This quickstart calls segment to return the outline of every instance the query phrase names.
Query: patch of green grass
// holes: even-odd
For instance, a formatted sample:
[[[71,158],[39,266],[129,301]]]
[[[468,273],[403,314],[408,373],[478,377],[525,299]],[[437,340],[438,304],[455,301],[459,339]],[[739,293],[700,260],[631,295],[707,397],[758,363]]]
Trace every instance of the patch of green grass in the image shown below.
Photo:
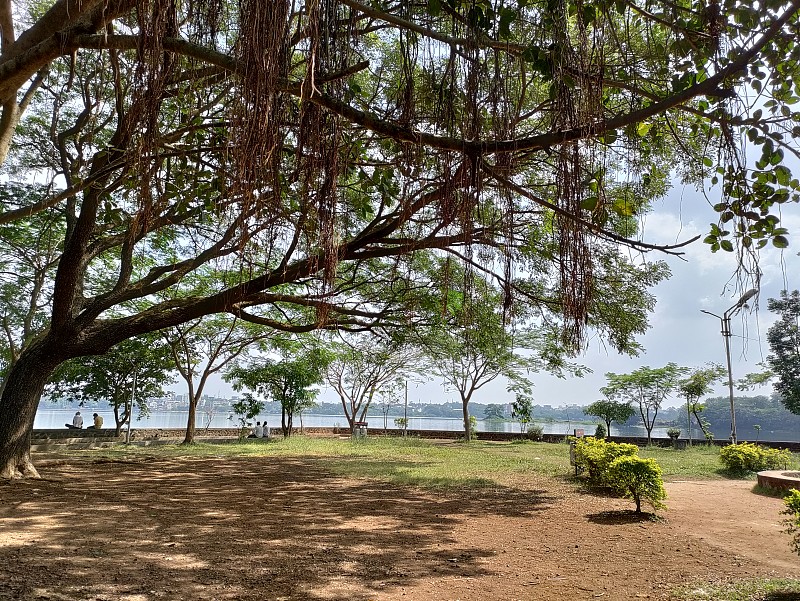
[[[695,584],[673,591],[672,598],[683,601],[789,601],[800,599],[800,580],[788,579],[756,579],[722,584]]]
[[[95,450],[70,452],[76,456],[122,460],[186,457],[323,457],[331,470],[344,476],[374,478],[401,484],[440,488],[484,487],[498,485],[519,485],[536,477],[553,477],[569,481],[574,469],[569,464],[569,445],[528,441],[496,442],[478,440],[467,443],[460,441],[437,441],[412,437],[405,438],[374,436],[355,441],[345,437],[295,436],[285,439],[277,437],[269,441],[248,439],[220,444],[198,443],[192,445],[162,444],[147,446],[121,445]],[[640,456],[654,458],[661,465],[665,479],[719,479],[737,476],[725,473],[719,460],[719,448],[698,445],[684,450],[654,447],[639,449]]]
[[[518,483],[527,477],[540,476],[560,477],[571,473],[568,445],[531,442],[517,444],[482,441],[466,442],[372,436],[362,440],[328,437],[293,436],[287,439],[278,438],[268,442],[252,440],[222,444],[197,443],[192,445],[163,444],[147,446],[123,445],[87,451],[73,451],[72,454],[84,457],[123,460],[186,457],[323,457],[331,470],[343,476],[373,478],[395,483],[433,488],[450,488],[483,487]]]
[[[730,477],[724,471],[719,458],[719,448],[705,445],[694,445],[683,450],[679,450],[667,447],[646,447],[640,449],[639,455],[645,458],[654,458],[661,467],[665,479],[673,478],[721,479]]]

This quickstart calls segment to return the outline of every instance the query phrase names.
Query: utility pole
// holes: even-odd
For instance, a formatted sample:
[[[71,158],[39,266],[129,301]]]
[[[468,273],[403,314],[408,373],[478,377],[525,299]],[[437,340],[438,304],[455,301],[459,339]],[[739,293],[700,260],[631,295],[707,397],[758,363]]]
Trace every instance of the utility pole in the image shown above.
[[[702,309],[701,312],[708,314],[720,319],[721,325],[721,332],[724,339],[727,365],[729,395],[731,419],[731,429],[730,440],[733,444],[737,444],[737,437],[734,399],[733,382],[730,351],[730,342],[731,332],[730,325],[731,317],[737,313],[746,303],[750,299],[757,294],[758,289],[750,289],[732,306],[724,312],[723,317]]]

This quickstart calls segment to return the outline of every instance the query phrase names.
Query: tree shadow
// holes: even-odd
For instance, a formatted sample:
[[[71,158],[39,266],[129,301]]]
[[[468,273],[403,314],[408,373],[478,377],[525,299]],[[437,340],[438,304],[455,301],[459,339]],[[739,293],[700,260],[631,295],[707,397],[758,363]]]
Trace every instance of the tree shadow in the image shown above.
[[[111,598],[124,601],[142,598],[262,600],[268,582],[268,598],[309,599],[344,598],[362,600],[373,598],[378,591],[391,594],[419,579],[480,577],[491,573],[483,559],[495,551],[461,542],[452,534],[459,524],[475,516],[526,516],[542,510],[555,498],[543,490],[521,491],[495,485],[441,491],[365,478],[355,479],[335,472],[326,458],[243,457],[239,458],[183,458],[122,462],[55,463],[50,468],[47,479],[0,487],[0,555],[0,582],[14,599],[49,597],[62,599]],[[411,467],[402,461],[386,462],[383,469],[395,475]],[[337,589],[346,582],[347,592],[337,598]]]
[[[647,512],[636,513],[635,510],[610,510],[587,515],[587,520],[590,522],[605,525],[616,525],[631,524],[657,521],[661,519],[655,513]]]

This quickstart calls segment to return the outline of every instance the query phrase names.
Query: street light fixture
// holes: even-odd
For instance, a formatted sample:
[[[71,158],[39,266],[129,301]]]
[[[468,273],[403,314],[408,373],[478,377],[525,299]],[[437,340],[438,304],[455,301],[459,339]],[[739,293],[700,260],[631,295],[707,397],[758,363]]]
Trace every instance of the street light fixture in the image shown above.
[[[733,444],[737,444],[736,424],[734,402],[734,397],[730,350],[730,339],[731,335],[730,324],[731,317],[737,313],[746,303],[750,299],[757,294],[758,289],[750,289],[742,295],[740,299],[720,316],[705,310],[700,311],[720,319],[722,331],[721,332],[724,339],[727,364],[729,394],[731,418],[731,430],[730,439]]]

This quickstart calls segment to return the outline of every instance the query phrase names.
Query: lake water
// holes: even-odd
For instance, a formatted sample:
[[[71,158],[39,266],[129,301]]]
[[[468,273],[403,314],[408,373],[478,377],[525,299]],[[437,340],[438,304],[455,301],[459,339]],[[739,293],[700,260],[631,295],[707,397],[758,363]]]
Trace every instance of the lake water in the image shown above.
[[[186,411],[154,411],[145,417],[140,417],[134,412],[133,428],[185,428],[188,415]],[[34,428],[45,429],[65,428],[65,423],[70,423],[76,410],[68,409],[39,409],[34,422]],[[458,419],[411,417],[409,421],[409,429],[459,431],[463,429],[462,421]],[[554,422],[538,422],[547,434],[571,434],[575,428],[583,428],[588,436],[594,433],[595,425],[563,421]],[[210,416],[200,412],[196,419],[196,428],[223,428],[236,426],[236,421],[226,413],[217,413]],[[310,427],[346,427],[347,421],[343,415],[311,415],[303,415],[303,425]],[[478,432],[507,432],[520,433],[520,427],[517,422],[505,422],[478,420]],[[104,417],[104,427],[114,427],[113,413],[90,408],[82,410],[85,424],[90,426],[92,413],[96,412]],[[786,441],[797,439],[797,433],[776,431],[772,432],[761,430],[760,439]],[[612,435],[637,436],[646,436],[646,432],[642,426],[617,427],[615,424],[612,428]],[[280,428],[280,415],[267,415],[258,416],[257,421],[266,421],[271,428]],[[370,416],[368,420],[370,429],[383,429],[383,416]],[[666,437],[666,427],[656,427],[653,431],[653,437]],[[726,439],[729,432],[725,429],[713,432],[718,439]],[[386,424],[389,429],[394,429],[394,417],[390,415]],[[696,427],[693,431],[693,438],[703,437]],[[300,427],[300,419],[295,415],[295,426]],[[747,438],[740,429],[739,435],[742,439]]]

